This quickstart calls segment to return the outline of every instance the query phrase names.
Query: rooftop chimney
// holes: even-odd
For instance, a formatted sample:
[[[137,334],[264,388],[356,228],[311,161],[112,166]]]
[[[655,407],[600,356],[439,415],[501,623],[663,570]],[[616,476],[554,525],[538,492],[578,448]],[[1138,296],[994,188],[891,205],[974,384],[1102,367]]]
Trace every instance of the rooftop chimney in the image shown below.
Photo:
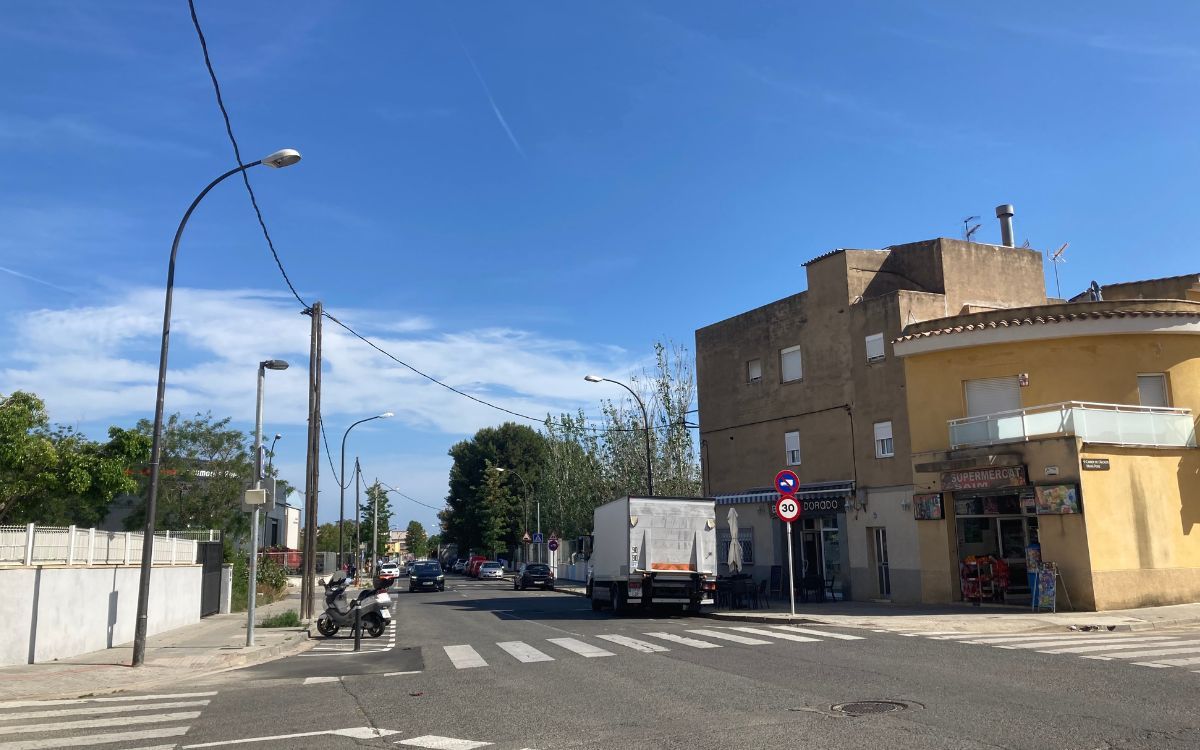
[[[1002,237],[1002,245],[1010,247],[1014,247],[1013,227],[1012,220],[1014,213],[1014,207],[1010,204],[1004,204],[996,207],[995,212],[1000,221]]]

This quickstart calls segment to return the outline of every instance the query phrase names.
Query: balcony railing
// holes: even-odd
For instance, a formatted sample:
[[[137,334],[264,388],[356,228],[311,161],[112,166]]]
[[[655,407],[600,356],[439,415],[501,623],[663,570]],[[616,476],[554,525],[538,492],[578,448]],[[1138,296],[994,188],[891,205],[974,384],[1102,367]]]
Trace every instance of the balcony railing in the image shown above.
[[[1065,402],[948,421],[951,448],[1023,441],[1033,438],[1060,435],[1075,435],[1090,443],[1167,448],[1196,447],[1195,426],[1190,409],[1134,406],[1080,402]]]

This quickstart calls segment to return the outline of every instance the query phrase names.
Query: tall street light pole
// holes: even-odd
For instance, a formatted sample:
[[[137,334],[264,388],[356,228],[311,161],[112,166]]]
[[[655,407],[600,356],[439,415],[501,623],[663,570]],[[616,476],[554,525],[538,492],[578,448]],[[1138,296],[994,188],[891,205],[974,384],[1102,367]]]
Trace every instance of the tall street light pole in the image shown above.
[[[261,489],[263,480],[265,476],[262,445],[262,431],[265,371],[269,369],[279,371],[286,370],[290,364],[283,360],[266,360],[259,363],[257,375],[257,388],[254,453],[255,459],[254,489]],[[252,513],[251,530],[252,537],[249,558],[249,592],[247,610],[247,632],[246,645],[251,648],[254,644],[254,622],[256,603],[257,564],[258,560],[260,507],[255,505]]]
[[[389,411],[357,421],[350,425],[344,433],[341,448],[341,473],[339,478],[340,494],[340,504],[338,544],[338,563],[339,569],[344,563],[345,490],[350,485],[345,476],[345,458],[346,440],[351,430],[357,425],[377,419],[389,418],[395,415]]]
[[[507,472],[516,476],[521,480],[525,490],[524,519],[525,532],[527,533],[529,524],[528,503],[531,494],[528,483],[522,474],[512,469],[501,467],[492,467],[498,472],[502,473]],[[537,532],[541,534],[540,519],[540,497],[537,501]],[[528,545],[526,545],[525,554],[525,562],[528,562]]]
[[[230,170],[209,183],[196,197],[186,211],[175,234],[170,255],[165,296],[163,325],[155,411],[153,426],[148,499],[146,507],[146,521],[143,536],[138,598],[132,659],[132,666],[140,666],[144,661],[148,622],[148,602],[153,556],[153,544],[161,453],[161,441],[164,412],[167,366],[175,268],[180,241],[186,224],[196,207],[212,188],[229,177],[256,166],[263,165],[277,169],[293,165],[300,161],[301,155],[295,149],[283,149],[257,161]]]
[[[640,406],[643,414],[646,456],[646,468],[648,495],[654,496],[652,473],[652,458],[650,438],[651,427],[646,406],[634,390],[624,383],[595,375],[586,375],[585,380],[593,383],[606,382],[618,385],[626,389]]]

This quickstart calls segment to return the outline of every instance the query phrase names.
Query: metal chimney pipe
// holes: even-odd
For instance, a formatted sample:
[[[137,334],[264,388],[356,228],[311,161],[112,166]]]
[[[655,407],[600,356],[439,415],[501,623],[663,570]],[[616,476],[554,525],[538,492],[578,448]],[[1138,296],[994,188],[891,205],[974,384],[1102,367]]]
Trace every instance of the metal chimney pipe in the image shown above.
[[[1004,204],[996,207],[995,212],[1000,221],[1002,237],[1002,245],[1010,247],[1014,247],[1013,225],[1012,220],[1014,213],[1014,208],[1012,204]]]

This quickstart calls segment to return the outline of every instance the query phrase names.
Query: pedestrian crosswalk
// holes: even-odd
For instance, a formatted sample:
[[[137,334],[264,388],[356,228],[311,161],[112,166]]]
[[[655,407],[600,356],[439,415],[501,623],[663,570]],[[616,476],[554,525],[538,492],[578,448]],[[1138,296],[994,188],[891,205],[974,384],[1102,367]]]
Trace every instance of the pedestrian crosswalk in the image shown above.
[[[300,655],[310,657],[318,656],[347,655],[384,652],[392,650],[396,644],[396,629],[395,625],[389,625],[385,633],[377,638],[371,638],[364,633],[361,639],[360,650],[355,653],[353,632],[347,630],[340,632],[336,637],[321,639],[315,647]]]
[[[1192,630],[1169,633],[1160,630],[1149,633],[1125,632],[1083,632],[1004,634],[968,633],[942,631],[908,632],[898,635],[1017,651],[1066,656],[1092,660],[1121,662],[1152,668],[1185,667],[1200,674],[1200,632]]]
[[[661,654],[676,649],[714,649],[731,646],[762,646],[793,643],[825,643],[829,641],[847,641],[864,640],[864,636],[786,626],[744,627],[738,626],[715,626],[708,628],[687,629],[681,632],[653,631],[630,635],[614,633],[598,634],[592,637],[605,643],[606,648],[579,637],[550,638],[532,643],[521,641],[504,641],[489,645],[456,644],[443,646],[442,651],[453,667],[460,670],[497,666],[514,661],[521,664],[551,662],[574,657],[593,658],[612,657],[622,653]]]
[[[108,750],[171,750],[176,746],[217,692],[213,691],[170,694],[51,700],[19,700],[0,702],[0,750],[49,750],[59,748],[102,746]]]

